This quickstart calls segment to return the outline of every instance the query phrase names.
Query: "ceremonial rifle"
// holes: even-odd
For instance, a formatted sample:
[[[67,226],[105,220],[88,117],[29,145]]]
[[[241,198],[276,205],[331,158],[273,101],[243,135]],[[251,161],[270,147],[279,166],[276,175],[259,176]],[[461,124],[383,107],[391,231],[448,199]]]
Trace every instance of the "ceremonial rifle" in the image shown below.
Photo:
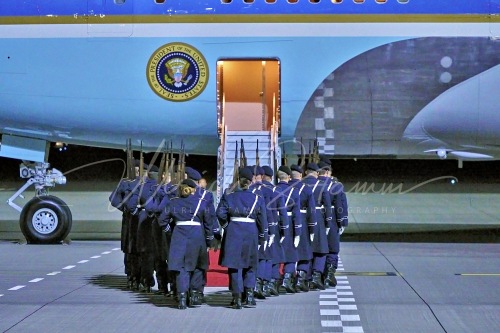
[[[258,166],[260,165],[259,150],[259,141],[257,138],[256,154],[256,165]]]
[[[301,136],[300,146],[301,152],[301,161],[300,166],[302,170],[304,170],[306,165],[305,158],[305,149],[302,138]]]
[[[245,152],[243,139],[241,139],[240,159],[240,164],[242,168],[247,166],[247,160]]]

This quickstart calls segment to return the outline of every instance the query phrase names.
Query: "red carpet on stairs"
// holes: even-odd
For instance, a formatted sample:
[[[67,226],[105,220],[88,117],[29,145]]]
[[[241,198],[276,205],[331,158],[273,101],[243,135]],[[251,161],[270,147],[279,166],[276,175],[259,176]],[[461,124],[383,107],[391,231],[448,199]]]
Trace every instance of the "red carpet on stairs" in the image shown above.
[[[207,274],[207,287],[228,287],[229,280],[227,272],[227,268],[219,265],[218,266],[220,250],[216,252],[210,249],[209,254],[209,268]]]

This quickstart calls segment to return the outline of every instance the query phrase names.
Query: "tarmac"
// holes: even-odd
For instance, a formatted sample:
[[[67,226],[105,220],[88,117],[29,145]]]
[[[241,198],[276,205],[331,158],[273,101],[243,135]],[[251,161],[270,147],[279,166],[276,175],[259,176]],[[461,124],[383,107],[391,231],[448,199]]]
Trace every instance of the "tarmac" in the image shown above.
[[[0,332],[87,332],[284,332],[384,332],[454,332],[500,332],[500,244],[465,244],[342,242],[341,263],[337,272],[338,283],[337,288],[298,294],[286,294],[258,301],[257,308],[229,309],[230,295],[225,286],[206,288],[207,304],[185,310],[178,310],[172,297],[127,290],[119,241],[95,241],[74,241],[67,245],[21,245],[16,242],[0,241]]]

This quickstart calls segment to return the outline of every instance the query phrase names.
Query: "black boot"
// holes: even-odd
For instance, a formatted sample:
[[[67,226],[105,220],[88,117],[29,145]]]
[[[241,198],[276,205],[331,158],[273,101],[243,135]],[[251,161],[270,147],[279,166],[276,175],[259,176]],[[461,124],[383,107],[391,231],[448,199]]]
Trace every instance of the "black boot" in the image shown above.
[[[187,308],[187,297],[186,293],[179,293],[178,296],[178,309],[179,309],[183,310]]]
[[[311,289],[314,289],[325,290],[325,287],[322,282],[322,276],[321,272],[315,271],[313,274],[312,280],[310,284]]]
[[[281,283],[282,282],[280,279],[276,279],[274,282],[274,288],[276,291],[279,296]]]
[[[238,292],[237,294],[233,294],[233,298],[231,304],[232,308],[235,309],[242,309],[242,305],[241,296]]]
[[[201,294],[199,291],[193,290],[191,292],[190,290],[189,305],[192,306],[197,306],[202,305]]]
[[[327,272],[327,276],[325,279],[325,288],[336,287],[337,283],[337,281],[335,276],[336,268],[332,265],[334,264],[329,264],[328,267]]]
[[[309,288],[306,279],[306,272],[304,271],[298,271],[297,283],[295,287],[296,292],[308,292],[309,290]]]
[[[264,297],[269,298],[267,297],[271,297],[271,294],[270,293],[268,284],[269,282],[264,280],[263,283],[263,293]]]
[[[254,296],[258,299],[264,299],[266,298],[263,291],[263,281],[261,278],[257,278],[256,280],[256,284]]]
[[[246,299],[244,303],[243,304],[249,307],[254,307],[256,306],[256,302],[254,296],[254,291],[250,288],[245,288]]]
[[[270,296],[279,296],[279,293],[277,288],[276,287],[276,281],[275,279],[271,279],[271,281],[268,281],[266,284],[266,289]]]
[[[288,293],[295,293],[295,291],[293,287],[292,276],[292,274],[290,273],[285,273],[283,280],[282,285]]]

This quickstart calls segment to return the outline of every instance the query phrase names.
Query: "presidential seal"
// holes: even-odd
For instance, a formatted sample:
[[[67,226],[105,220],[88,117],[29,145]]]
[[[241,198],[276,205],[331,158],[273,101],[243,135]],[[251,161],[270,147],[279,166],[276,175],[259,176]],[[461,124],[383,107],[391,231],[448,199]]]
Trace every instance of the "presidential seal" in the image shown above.
[[[170,101],[180,102],[190,100],[198,96],[205,88],[208,82],[209,73],[206,60],[198,50],[190,45],[182,43],[169,43],[158,48],[150,58],[147,65],[146,74],[149,86],[159,96]]]

